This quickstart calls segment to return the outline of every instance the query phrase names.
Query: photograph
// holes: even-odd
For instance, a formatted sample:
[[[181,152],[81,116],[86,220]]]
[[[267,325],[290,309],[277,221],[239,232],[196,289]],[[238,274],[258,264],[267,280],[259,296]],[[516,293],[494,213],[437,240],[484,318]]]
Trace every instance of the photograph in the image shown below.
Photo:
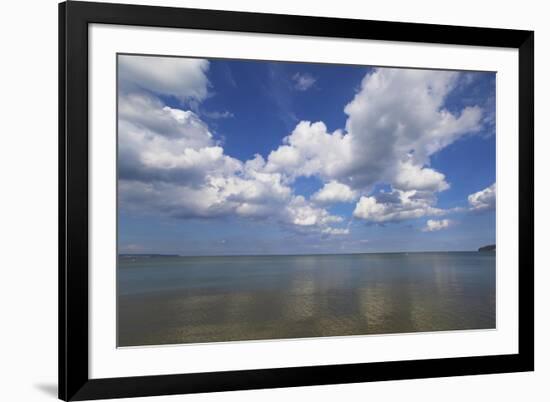
[[[118,53],[117,58],[117,347],[397,334],[496,329],[496,73],[492,71],[461,71],[382,66],[211,58],[207,57]]]

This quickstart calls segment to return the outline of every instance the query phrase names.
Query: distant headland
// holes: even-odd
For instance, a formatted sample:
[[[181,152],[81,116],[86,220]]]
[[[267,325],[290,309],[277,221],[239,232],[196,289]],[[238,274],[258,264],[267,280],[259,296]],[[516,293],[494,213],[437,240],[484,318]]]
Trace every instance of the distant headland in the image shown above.
[[[479,252],[492,251],[496,251],[496,245],[494,244],[490,245],[487,245],[479,248],[478,250]]]

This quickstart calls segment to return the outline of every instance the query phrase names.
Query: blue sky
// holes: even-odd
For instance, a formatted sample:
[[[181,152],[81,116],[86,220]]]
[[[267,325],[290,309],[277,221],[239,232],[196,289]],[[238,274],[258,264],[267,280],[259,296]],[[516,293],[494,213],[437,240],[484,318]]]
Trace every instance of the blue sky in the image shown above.
[[[120,55],[119,60],[119,250],[123,253],[170,253],[194,255],[335,253],[445,250],[472,250],[495,241],[495,73],[397,69],[341,65],[138,56]]]

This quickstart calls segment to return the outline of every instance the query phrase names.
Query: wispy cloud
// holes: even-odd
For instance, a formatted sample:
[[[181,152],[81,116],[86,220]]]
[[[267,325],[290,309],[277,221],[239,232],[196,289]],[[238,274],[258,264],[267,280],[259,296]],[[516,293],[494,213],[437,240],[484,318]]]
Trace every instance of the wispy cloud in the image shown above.
[[[211,112],[206,111],[202,111],[201,114],[206,117],[212,119],[217,119],[215,120],[222,119],[233,118],[234,116],[235,115],[231,112],[227,111],[209,111]]]
[[[294,88],[300,91],[306,91],[312,87],[316,82],[318,80],[311,75],[307,73],[297,73],[291,78],[294,82]]]
[[[293,87],[289,85],[288,76],[283,67],[277,63],[269,63],[267,67],[268,79],[265,88],[266,93],[273,102],[277,109],[277,114],[288,130],[292,130],[300,120],[294,111],[293,98]]]
[[[124,244],[120,245],[120,252],[132,253],[135,252],[140,252],[144,251],[144,247],[142,245],[138,244],[131,243],[129,244]]]

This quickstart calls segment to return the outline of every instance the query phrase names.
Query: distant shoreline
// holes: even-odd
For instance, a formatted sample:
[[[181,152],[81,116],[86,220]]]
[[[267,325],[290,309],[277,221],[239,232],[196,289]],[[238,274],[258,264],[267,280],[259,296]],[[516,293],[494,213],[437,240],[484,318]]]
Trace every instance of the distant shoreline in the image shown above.
[[[142,253],[144,254],[137,253],[133,254],[123,253],[118,254],[118,258],[173,258],[177,257],[192,258],[200,258],[209,257],[207,258],[222,257],[278,257],[323,256],[357,255],[389,254],[422,254],[445,253],[469,253],[488,252],[495,251],[494,249],[488,250],[482,250],[489,245],[475,250],[442,251],[400,251],[378,252],[332,253],[302,254],[230,254],[208,255],[190,255],[168,254],[150,254]]]
[[[152,258],[159,257],[182,257],[182,255],[176,254],[162,254],[154,253],[156,254],[138,253],[119,253],[118,256],[121,257],[126,257],[130,258],[137,257],[148,257]]]
[[[496,245],[494,244],[490,244],[492,245],[488,245],[478,248],[478,252],[485,252],[496,251]]]

